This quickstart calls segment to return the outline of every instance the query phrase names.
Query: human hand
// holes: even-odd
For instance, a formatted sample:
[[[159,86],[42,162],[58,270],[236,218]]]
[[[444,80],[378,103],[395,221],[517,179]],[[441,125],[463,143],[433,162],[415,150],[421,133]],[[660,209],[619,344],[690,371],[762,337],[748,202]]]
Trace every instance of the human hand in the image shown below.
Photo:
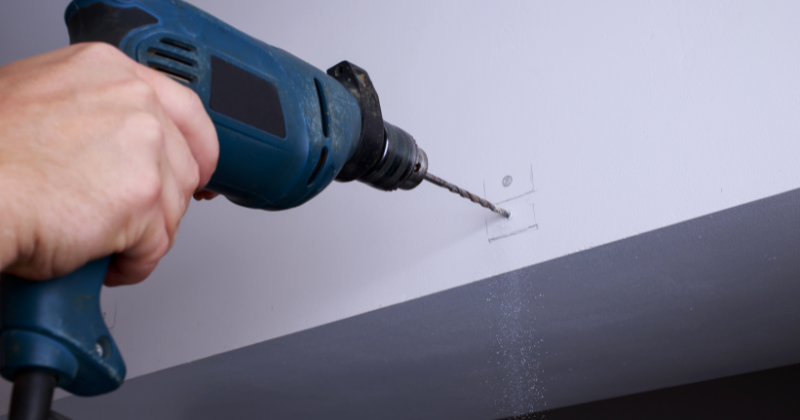
[[[216,167],[219,150],[215,129],[200,100],[194,92],[163,75],[137,63],[109,44],[79,44],[0,67],[0,269],[23,278],[42,280],[67,274],[88,262],[107,255],[116,254],[105,280],[107,285],[131,284],[144,280],[174,243],[180,220],[186,211],[191,198],[212,198],[214,194],[202,190]]]

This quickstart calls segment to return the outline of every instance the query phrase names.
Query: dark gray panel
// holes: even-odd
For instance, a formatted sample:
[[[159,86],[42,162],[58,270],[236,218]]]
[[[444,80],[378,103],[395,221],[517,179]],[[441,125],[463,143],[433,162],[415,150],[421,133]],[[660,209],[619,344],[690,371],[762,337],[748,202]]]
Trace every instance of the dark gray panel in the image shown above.
[[[357,420],[432,419],[489,420],[524,412],[559,407],[800,362],[800,189],[780,195],[359,316],[133,379],[112,395],[91,399],[69,398],[56,402],[56,408],[77,420],[104,419],[308,419]]]
[[[800,419],[800,400],[797,393],[800,388],[800,364],[786,366],[662,389],[550,410],[542,413],[543,417],[549,420],[675,420],[746,419],[793,420]],[[522,420],[517,418],[508,418],[504,420]]]

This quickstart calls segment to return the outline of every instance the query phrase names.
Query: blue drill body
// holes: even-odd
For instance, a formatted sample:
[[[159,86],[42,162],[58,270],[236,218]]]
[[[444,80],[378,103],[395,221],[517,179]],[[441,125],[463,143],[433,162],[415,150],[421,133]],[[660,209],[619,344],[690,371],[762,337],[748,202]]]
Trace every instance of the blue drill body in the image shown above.
[[[325,73],[285,51],[260,42],[194,7],[178,0],[75,0],[64,13],[72,42],[102,41],[116,46],[136,61],[164,73],[197,92],[216,127],[220,145],[219,163],[207,189],[221,193],[237,205],[268,210],[280,210],[296,207],[317,195],[336,178],[341,181],[359,180],[381,190],[412,189],[420,183],[427,170],[427,157],[408,134],[382,120],[378,98],[365,71],[344,61]],[[76,395],[91,396],[109,392],[120,386],[125,376],[125,364],[103,320],[99,303],[100,291],[111,256],[89,264],[67,276],[44,282],[31,282],[4,274],[0,288],[0,374],[12,381],[18,372],[34,370],[53,374],[59,386]]]
[[[117,46],[127,55],[143,64],[172,76],[195,91],[203,102],[216,127],[220,145],[220,160],[208,188],[221,193],[238,204],[249,207],[280,210],[298,206],[314,196],[328,185],[352,154],[359,138],[361,120],[358,102],[342,85],[322,71],[284,51],[252,38],[196,8],[185,3],[161,0],[140,0],[129,2],[87,0],[72,2],[64,18],[68,23],[79,8],[104,8],[126,6],[130,11],[117,12],[117,16],[141,16],[130,25],[142,24],[148,13],[159,22],[131,29]],[[97,26],[85,22],[73,24],[74,38],[90,37]],[[214,84],[226,84],[220,88],[212,87],[212,74],[225,70],[227,80],[214,80]],[[311,177],[324,150],[327,157],[312,181]]]

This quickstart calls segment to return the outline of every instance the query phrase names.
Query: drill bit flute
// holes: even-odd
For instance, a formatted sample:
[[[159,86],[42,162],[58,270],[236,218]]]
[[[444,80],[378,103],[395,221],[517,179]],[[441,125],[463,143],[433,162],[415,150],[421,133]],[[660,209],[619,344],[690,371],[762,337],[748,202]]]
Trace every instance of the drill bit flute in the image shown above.
[[[511,218],[512,214],[508,211],[499,207],[492,203],[474,194],[459,187],[444,180],[429,173],[426,173],[424,179],[440,187],[445,188],[454,193],[458,194],[462,197],[466,198],[479,205],[501,215],[505,218]]]

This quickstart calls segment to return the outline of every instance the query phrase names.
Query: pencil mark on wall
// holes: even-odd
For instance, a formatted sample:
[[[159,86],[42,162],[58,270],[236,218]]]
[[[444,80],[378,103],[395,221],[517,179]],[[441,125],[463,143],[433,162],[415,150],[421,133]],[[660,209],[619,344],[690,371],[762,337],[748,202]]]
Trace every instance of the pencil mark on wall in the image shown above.
[[[489,238],[489,243],[512,236],[525,232],[531,229],[537,229],[538,231],[538,225],[534,224],[534,225],[529,226],[505,235],[498,236],[493,238]]]
[[[533,201],[533,194],[536,190],[533,181],[533,168],[531,164],[529,167],[515,173],[507,173],[498,177],[497,183],[491,177],[487,188],[487,179],[484,179],[484,196],[502,205],[513,214],[513,218],[500,220],[492,215],[485,217],[485,223],[488,241],[490,243],[526,232],[538,230],[538,224],[536,220]]]
[[[535,191],[533,180],[533,168],[531,164],[530,168],[529,179],[530,185],[530,189],[518,195],[513,196],[513,197],[497,201],[497,204],[499,204],[515,200],[520,198],[534,193]]]

